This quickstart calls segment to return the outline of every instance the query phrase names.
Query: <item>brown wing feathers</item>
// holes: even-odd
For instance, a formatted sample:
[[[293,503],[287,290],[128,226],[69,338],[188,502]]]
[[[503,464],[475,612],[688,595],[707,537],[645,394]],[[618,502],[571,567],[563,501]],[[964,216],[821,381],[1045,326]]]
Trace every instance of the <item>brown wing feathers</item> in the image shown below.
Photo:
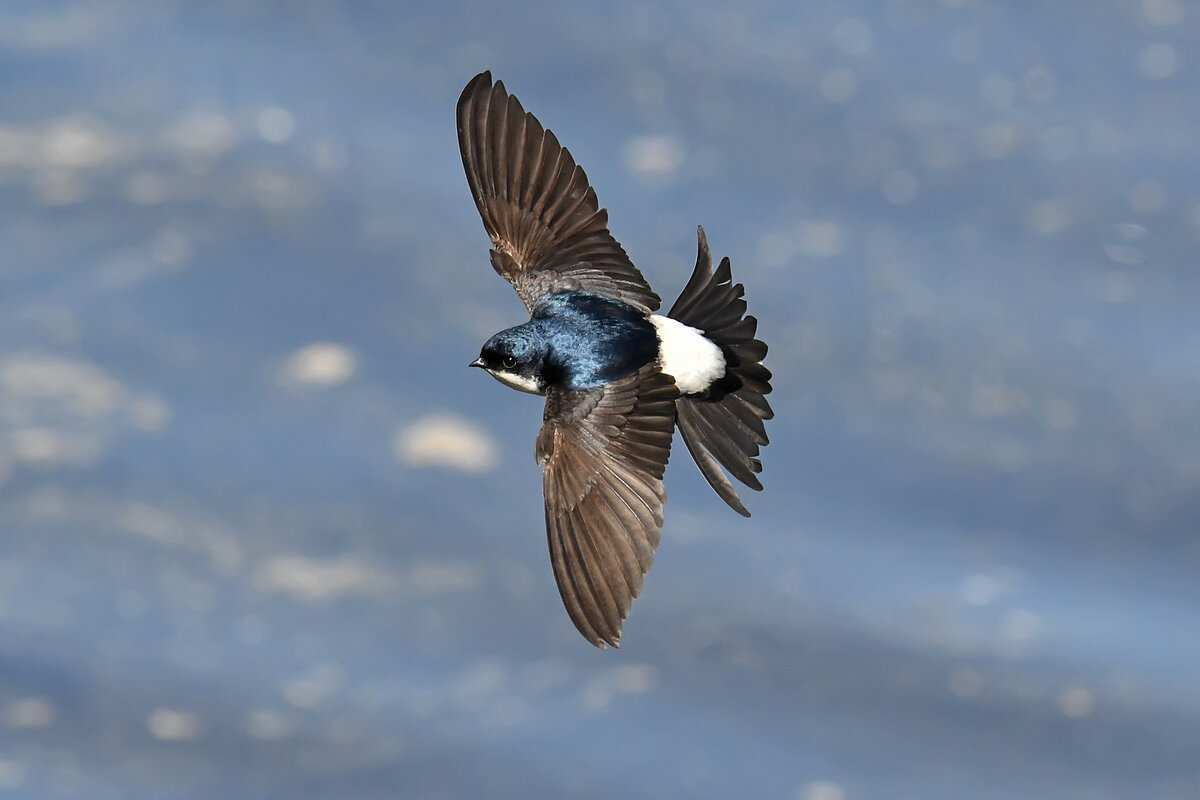
[[[553,569],[567,612],[583,636],[597,646],[618,645],[623,624],[652,564],[660,539],[665,499],[662,478],[669,455],[677,394],[673,383],[652,365],[609,386],[586,390],[550,392],[547,397],[546,419],[538,440],[538,457],[544,464],[547,533]]]
[[[581,634],[596,646],[618,645],[623,624],[653,562],[660,538],[665,498],[662,480],[677,420],[687,446],[708,482],[733,509],[748,515],[721,466],[749,487],[760,490],[758,451],[768,442],[763,421],[773,416],[765,395],[770,392],[770,372],[761,364],[767,346],[755,338],[757,321],[746,313],[742,285],[732,283],[728,258],[713,272],[711,255],[701,229],[696,269],[669,316],[703,331],[722,347],[728,374],[703,395],[680,398],[675,384],[652,364],[613,384],[586,390],[549,389],[536,457],[543,467],[547,535],[554,574],[567,612]],[[531,315],[545,294],[562,291],[584,291],[620,300],[650,315],[661,302],[608,229],[608,218],[586,176],[557,138],[486,72],[475,77],[462,92],[456,113],[460,152],[471,192],[492,243],[491,260],[496,272],[511,282]]]
[[[510,281],[529,310],[548,292],[578,289],[619,299],[650,314],[661,302],[609,231],[607,213],[600,205],[583,169],[576,164],[568,151],[497,81],[494,85],[488,72],[475,77],[464,90],[457,108],[457,124],[461,155],[471,192],[493,244],[492,263],[497,272]]]

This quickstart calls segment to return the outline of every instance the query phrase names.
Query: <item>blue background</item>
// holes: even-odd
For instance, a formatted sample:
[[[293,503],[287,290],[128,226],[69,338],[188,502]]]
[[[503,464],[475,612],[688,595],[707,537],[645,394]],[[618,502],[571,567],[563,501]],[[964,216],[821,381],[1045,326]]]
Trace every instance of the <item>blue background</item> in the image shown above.
[[[886,798],[1200,798],[1200,271],[1200,10],[1184,0],[1080,3],[918,2],[570,3],[14,2],[0,11],[0,793],[29,798]],[[557,598],[546,555],[533,443],[542,405],[465,367],[488,334],[524,319],[512,290],[494,275],[457,155],[452,106],[468,78],[490,67],[585,165],[618,238],[668,303],[687,280],[699,223],[745,285],[777,379],[762,495],[746,497],[752,520],[728,511],[677,447],[661,552],[616,652],[595,651],[574,632]]]

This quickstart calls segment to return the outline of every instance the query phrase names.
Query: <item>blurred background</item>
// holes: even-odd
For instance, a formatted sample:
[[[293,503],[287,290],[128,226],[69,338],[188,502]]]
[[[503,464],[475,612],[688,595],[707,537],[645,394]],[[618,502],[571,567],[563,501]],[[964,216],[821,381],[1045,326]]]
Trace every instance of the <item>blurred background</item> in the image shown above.
[[[0,11],[0,794],[26,798],[601,798],[1200,798],[1200,271],[1200,8],[1183,0],[1026,4],[956,0],[699,3],[79,2],[8,0]],[[615,653],[587,646],[562,610],[548,565],[533,444],[542,404],[465,367],[488,334],[526,318],[511,288],[494,275],[457,153],[452,109],[463,84],[490,68],[585,165],[618,238],[669,305],[690,274],[698,223],[745,286],[777,379],[762,495],[747,496],[751,521],[729,512],[678,447],[666,482],[671,499],[658,560]]]

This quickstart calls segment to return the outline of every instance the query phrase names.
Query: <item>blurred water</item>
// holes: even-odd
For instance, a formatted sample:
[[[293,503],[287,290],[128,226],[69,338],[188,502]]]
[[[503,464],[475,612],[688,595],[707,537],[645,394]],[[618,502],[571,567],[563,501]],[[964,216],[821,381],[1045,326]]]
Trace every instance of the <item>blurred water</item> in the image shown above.
[[[567,5],[49,2],[10,0],[0,13],[0,792],[27,798],[366,797],[1194,798],[1200,796],[1200,494],[1200,273],[1198,9],[1182,0],[1026,5],[968,1]],[[597,652],[578,637],[561,608],[547,563],[533,446],[541,405],[464,368],[488,334],[523,318],[512,290],[494,276],[457,156],[452,106],[463,83],[490,67],[586,166],[617,235],[664,298],[672,299],[689,273],[698,222],[747,287],[777,378],[765,483],[748,522],[727,511],[678,450],[662,550],[617,652]]]

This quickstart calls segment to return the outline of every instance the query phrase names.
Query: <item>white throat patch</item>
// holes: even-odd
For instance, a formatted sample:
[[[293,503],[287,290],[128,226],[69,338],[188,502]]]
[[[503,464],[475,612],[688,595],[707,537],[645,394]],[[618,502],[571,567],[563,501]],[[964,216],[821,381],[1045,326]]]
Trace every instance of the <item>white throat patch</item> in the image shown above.
[[[714,382],[725,375],[725,360],[720,348],[699,330],[667,317],[655,314],[648,319],[655,326],[659,345],[659,357],[662,371],[673,377],[681,394],[692,394],[704,391]]]
[[[533,394],[542,394],[535,379],[531,377],[523,376],[512,373],[487,369],[486,371],[499,381],[507,386],[516,390]]]

